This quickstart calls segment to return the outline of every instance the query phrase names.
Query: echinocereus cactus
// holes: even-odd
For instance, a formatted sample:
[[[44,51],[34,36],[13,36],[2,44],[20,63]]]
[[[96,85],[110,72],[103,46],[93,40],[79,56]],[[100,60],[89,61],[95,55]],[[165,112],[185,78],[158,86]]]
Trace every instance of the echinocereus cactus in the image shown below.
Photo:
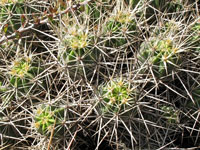
[[[109,113],[107,112],[114,113],[119,113],[123,112],[127,108],[136,102],[137,94],[136,88],[135,88],[129,83],[125,80],[121,78],[115,78],[117,79],[112,79],[108,82],[100,86],[99,91],[100,91],[100,95],[102,99],[101,104],[102,102],[101,108],[103,113]]]
[[[148,71],[151,69],[152,69],[154,76],[158,78],[164,77],[167,75],[171,74],[174,69],[178,66],[180,66],[181,62],[181,60],[179,50],[174,44],[172,40],[170,39],[161,39],[157,37],[153,37],[146,41],[141,44],[139,55],[138,54],[139,67],[147,67],[146,69],[142,69],[142,73],[144,70]]]
[[[131,81],[126,79],[125,77],[116,77],[118,78],[111,79],[108,81],[100,85],[98,89],[98,94],[100,99],[98,99],[98,103],[96,107],[99,115],[100,121],[98,127],[99,125],[99,132],[104,132],[105,131],[109,133],[107,136],[111,138],[116,135],[117,136],[118,136],[125,141],[126,140],[122,138],[124,137],[128,137],[128,139],[129,139],[134,136],[131,127],[131,119],[138,116],[138,111],[137,107],[139,104],[138,100],[139,98],[139,92],[135,83],[131,83]],[[135,136],[133,140],[136,142],[135,138]]]
[[[62,135],[64,132],[63,122],[64,118],[64,108],[59,108],[52,106],[45,106],[43,105],[36,110],[35,118],[35,127],[39,133],[46,135],[50,135],[48,134],[51,133],[51,132],[54,127],[54,135],[57,136]]]
[[[10,82],[13,86],[18,87],[23,86],[21,85],[26,84],[27,81],[24,79],[28,77],[30,78],[33,78],[33,76],[34,75],[30,74],[31,67],[30,69],[31,66],[30,61],[29,59],[22,59],[24,58],[17,60],[13,62],[10,72],[9,72],[11,76]]]
[[[34,84],[33,80],[40,72],[41,74],[42,69],[36,64],[32,62],[31,57],[21,57],[23,58],[16,59],[16,60],[12,62],[12,67],[11,65],[9,73],[10,75],[10,84],[16,88],[17,88],[22,92],[27,92]]]
[[[106,42],[105,45],[105,46],[109,47],[114,48],[121,46],[128,43],[129,35],[134,35],[136,32],[136,24],[132,15],[131,10],[127,9],[125,10],[121,10],[115,9],[114,13],[111,16],[105,24],[105,29],[104,27],[106,38],[109,37]]]
[[[70,28],[64,38],[61,42],[62,42],[60,47],[59,58],[62,63],[69,66],[69,73],[71,78],[75,78],[83,76],[86,77],[90,76],[93,72],[95,67],[95,62],[97,61],[99,53],[98,50],[93,47],[92,43],[94,42],[93,39],[93,38],[87,31],[82,28],[77,26],[74,26]]]

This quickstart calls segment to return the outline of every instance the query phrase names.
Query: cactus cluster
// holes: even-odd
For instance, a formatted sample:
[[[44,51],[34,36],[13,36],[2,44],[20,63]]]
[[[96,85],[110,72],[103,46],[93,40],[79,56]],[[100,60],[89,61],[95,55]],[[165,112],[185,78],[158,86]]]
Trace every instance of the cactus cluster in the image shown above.
[[[199,130],[200,84],[200,64],[199,32],[200,28],[199,19],[199,2],[192,0],[149,0],[74,0],[40,1],[32,0],[1,0],[0,5],[0,109],[0,149],[29,149],[80,150],[84,149],[93,150],[107,149],[112,150],[157,149],[198,148],[200,144]]]

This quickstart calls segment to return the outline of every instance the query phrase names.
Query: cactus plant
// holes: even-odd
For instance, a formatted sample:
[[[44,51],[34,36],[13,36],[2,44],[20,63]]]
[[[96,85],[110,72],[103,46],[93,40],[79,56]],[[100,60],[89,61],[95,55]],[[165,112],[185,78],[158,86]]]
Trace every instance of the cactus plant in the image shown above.
[[[100,95],[102,98],[102,107],[101,109],[103,113],[110,113],[108,112],[114,113],[118,113],[122,112],[127,109],[126,108],[130,106],[136,102],[137,93],[136,89],[125,80],[121,78],[115,78],[117,79],[112,79],[108,82],[100,86],[99,91],[100,91]]]
[[[0,0],[0,7],[0,38],[0,142],[0,146],[4,149],[53,149],[57,150],[68,149],[154,149],[199,148],[199,110],[200,106],[199,73],[199,13],[197,0],[96,0],[44,0]],[[32,54],[32,59],[26,58],[28,54]],[[8,139],[15,139],[8,143]],[[191,144],[185,146],[183,142]],[[186,138],[190,142],[185,142]]]
[[[130,10],[118,10],[116,7],[116,9],[111,17],[106,21],[104,31],[105,29],[105,34],[106,38],[108,35],[109,37],[106,43],[105,42],[105,46],[115,48],[121,46],[128,43],[129,36],[128,35],[128,34],[126,36],[126,32],[127,33],[131,34],[129,35],[133,34],[133,36],[136,32],[136,24]]]
[[[35,126],[38,132],[45,135],[49,135],[53,128],[55,129],[54,131],[54,135],[57,136],[62,135],[64,131],[63,122],[62,122],[64,119],[64,108],[59,108],[52,106],[45,106],[43,105],[37,109],[35,116]]]
[[[14,61],[12,65],[9,73],[11,76],[10,80],[10,84],[14,86],[15,87],[24,87],[26,90],[26,86],[30,86],[32,85],[31,81],[40,71],[41,73],[41,68],[36,67],[32,64],[31,59],[32,58],[29,57],[25,58],[21,58],[17,60]]]
[[[43,69],[39,66],[39,63],[33,61],[31,57],[22,57],[13,61],[12,64],[9,69],[9,73],[10,79],[8,85],[5,85],[9,88],[15,88],[17,93],[15,96],[17,95],[18,96],[29,93],[34,94],[38,89],[38,84],[34,81],[35,77],[41,73]],[[41,81],[40,85],[44,87],[44,83]]]
[[[44,83],[41,79],[40,83],[37,83],[34,81],[35,77],[41,73],[43,69],[40,67],[39,67],[37,63],[33,62],[31,57],[21,57],[12,62],[12,64],[8,70],[9,78],[9,82],[8,82],[4,80],[2,86],[0,83],[0,91],[2,102],[2,106],[8,105],[7,104],[12,101],[9,101],[15,98],[24,97],[24,95],[29,94],[29,95],[34,94],[38,92],[46,85]]]
[[[118,136],[125,141],[124,137],[129,137],[129,139],[134,140],[135,143],[136,141],[134,137],[133,139],[133,134],[131,130],[130,129],[130,118],[135,117],[138,115],[137,110],[138,99],[139,93],[137,88],[138,87],[133,84],[135,83],[131,83],[124,77],[117,77],[113,79],[112,78],[108,81],[104,83],[103,83],[99,86],[98,93],[99,97],[100,97],[98,105],[96,106],[98,114],[101,116],[99,121],[99,127],[100,125],[99,132],[105,133],[104,132],[104,131],[108,132],[107,138],[111,138],[112,140],[112,136]]]
[[[72,26],[69,30],[68,34],[65,34],[65,36],[63,40],[62,41],[59,53],[59,60],[64,64],[69,66],[69,73],[71,78],[79,79],[81,76],[88,77],[92,74],[95,67],[95,62],[97,61],[99,54],[98,50],[92,47],[93,39],[92,35],[88,35],[87,30],[85,30],[80,27],[76,26]]]
[[[171,39],[160,39],[157,37],[152,37],[154,38],[150,38],[149,41],[146,41],[142,43],[140,48],[140,52],[138,56],[139,66],[145,64],[152,67],[152,70],[155,77],[160,78],[172,73],[176,68],[176,67],[181,65],[181,59],[179,51],[180,50],[176,47]]]

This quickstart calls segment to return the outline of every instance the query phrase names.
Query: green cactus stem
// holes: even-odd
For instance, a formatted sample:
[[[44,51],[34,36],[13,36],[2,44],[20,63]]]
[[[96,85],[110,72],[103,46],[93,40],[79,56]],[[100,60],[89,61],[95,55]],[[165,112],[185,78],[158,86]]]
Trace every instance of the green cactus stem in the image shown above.
[[[118,113],[124,110],[131,104],[135,103],[136,96],[137,94],[136,89],[135,89],[124,80],[121,78],[119,79],[113,79],[106,83],[100,86],[99,90],[100,92],[100,96],[101,96],[103,100],[102,103],[102,109],[103,113],[111,112],[112,113]]]
[[[104,27],[105,32],[105,36],[108,37],[109,35],[109,39],[106,41],[105,45],[106,47],[110,47],[114,48],[116,47],[123,46],[123,45],[128,43],[127,39],[128,37],[128,35],[124,35],[128,32],[131,34],[137,33],[136,32],[136,24],[130,11],[128,10],[117,10],[108,20],[105,25],[105,29]]]
[[[32,62],[31,57],[23,57],[14,61],[13,62],[9,72],[10,76],[10,83],[9,87],[12,87],[10,86],[17,88],[20,92],[27,93],[33,85],[34,84],[33,80],[38,74],[42,72],[43,69],[40,67],[38,67],[38,64],[34,62]],[[35,85],[34,85],[35,87],[37,86]]]
[[[35,116],[35,127],[39,133],[43,134],[44,135],[49,135],[54,127],[54,136],[61,135],[63,134],[64,130],[63,126],[61,125],[64,123],[62,123],[64,116],[64,108],[58,108],[51,106],[45,106],[43,105],[37,109]]]
[[[95,66],[95,62],[97,61],[99,54],[98,50],[91,47],[94,45],[90,45],[93,43],[93,37],[87,34],[88,33],[81,29],[82,28],[75,26],[77,27],[72,27],[69,31],[65,36],[61,46],[62,51],[59,54],[59,58],[63,64],[65,64],[69,66],[70,70],[70,75],[73,79],[75,76],[79,78],[79,77],[84,76],[89,77],[90,75],[93,71]]]
[[[139,66],[140,67],[146,63],[147,70],[145,71],[149,71],[149,68],[147,68],[151,65],[154,76],[158,78],[164,77],[169,74],[171,74],[173,70],[175,70],[177,66],[180,66],[181,62],[180,54],[178,51],[179,49],[175,47],[172,40],[168,39],[160,39],[156,37],[152,38],[150,38],[149,41],[146,41],[142,43],[140,48],[140,52],[138,56]],[[146,69],[142,69],[142,73],[144,70]]]

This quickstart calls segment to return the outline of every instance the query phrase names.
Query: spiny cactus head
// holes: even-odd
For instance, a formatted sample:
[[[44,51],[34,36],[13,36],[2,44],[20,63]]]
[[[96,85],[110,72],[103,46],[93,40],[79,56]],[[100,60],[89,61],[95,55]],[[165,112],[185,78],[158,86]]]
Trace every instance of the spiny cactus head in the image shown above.
[[[37,65],[39,64],[34,63],[32,60],[31,56],[27,56],[29,57],[25,57],[19,58],[13,61],[11,67],[10,66],[10,71],[8,72],[10,75],[10,81],[11,85],[12,85],[16,87],[27,86],[35,76],[42,71],[42,68]]]
[[[131,13],[127,11],[117,11],[119,12],[115,12],[117,13],[111,17],[112,20],[118,22],[122,24],[127,24],[131,22],[132,21],[131,17]]]
[[[31,65],[29,61],[27,61],[23,58],[13,61],[9,74],[11,75],[10,83],[13,85],[17,87],[21,85],[22,83],[20,81],[25,79],[29,73],[28,73],[30,69]]]
[[[153,69],[154,76],[158,77],[158,78],[166,76],[166,75],[171,73],[175,68],[175,66],[180,65],[180,59],[179,52],[179,48],[178,48],[174,45],[172,40],[167,38],[168,39],[160,39],[156,37],[155,38],[151,38],[150,40],[146,42],[146,41],[142,43],[140,49],[140,53],[138,56],[139,63],[142,64],[146,63],[149,65],[147,66],[152,66],[152,71]]]
[[[20,78],[24,78],[25,75],[29,73],[28,72],[30,69],[30,63],[31,59],[29,58],[26,59],[26,60],[22,58],[23,59],[17,60],[16,59],[13,63],[10,73],[12,75]]]
[[[69,28],[62,39],[61,40],[59,55],[59,59],[63,61],[64,63],[67,62],[68,64],[71,60],[74,61],[76,60],[83,55],[84,55],[84,50],[86,50],[88,45],[89,45],[89,37],[87,33],[87,29],[86,31],[83,26],[80,27],[75,25],[70,27]]]
[[[104,25],[103,28],[103,32],[105,35],[106,41],[104,46],[114,48],[122,46],[128,43],[129,33],[134,34],[135,36],[136,30],[136,25],[135,20],[132,14],[131,10],[127,9],[128,10],[124,9],[126,10],[118,10],[114,11],[114,12],[111,16],[111,17],[106,20]]]
[[[59,60],[65,65],[69,65],[69,73],[70,77],[77,79],[83,77],[89,77],[95,68],[96,61],[99,57],[99,51],[96,49],[91,47],[93,42],[93,36],[88,34],[88,29],[85,29],[84,26],[77,26],[75,25],[68,29],[67,34],[65,35],[61,45],[60,46],[60,51],[58,55]]]
[[[42,134],[47,135],[51,132],[53,128],[55,129],[55,133],[56,135],[59,131],[59,127],[57,127],[62,125],[61,121],[64,116],[64,108],[58,108],[50,106],[45,106],[43,105],[36,110],[35,118],[35,127],[39,133],[40,132]]]
[[[73,50],[85,48],[88,44],[88,36],[86,32],[84,32],[84,30],[76,26],[71,28],[70,27],[69,34],[66,34],[66,36],[64,38],[65,43]]]
[[[120,32],[121,29],[131,31],[129,30],[134,30],[135,28],[135,24],[131,11],[127,9],[128,10],[118,10],[114,11],[114,12],[108,20],[108,22],[106,22],[106,30],[104,31],[108,32],[106,31],[113,32]]]
[[[55,122],[55,120],[53,116],[53,112],[52,112],[48,110],[44,110],[38,109],[37,112],[36,120],[37,122],[35,123],[35,127],[41,132],[44,134],[45,133],[48,131],[51,131],[51,129],[53,126]]]
[[[131,104],[135,103],[136,99],[136,89],[135,89],[125,80],[121,78],[115,78],[117,79],[112,79],[108,82],[100,86],[100,96],[102,97],[102,101],[103,105],[104,105],[102,109],[105,113],[109,111],[113,113],[118,113],[122,111]]]

